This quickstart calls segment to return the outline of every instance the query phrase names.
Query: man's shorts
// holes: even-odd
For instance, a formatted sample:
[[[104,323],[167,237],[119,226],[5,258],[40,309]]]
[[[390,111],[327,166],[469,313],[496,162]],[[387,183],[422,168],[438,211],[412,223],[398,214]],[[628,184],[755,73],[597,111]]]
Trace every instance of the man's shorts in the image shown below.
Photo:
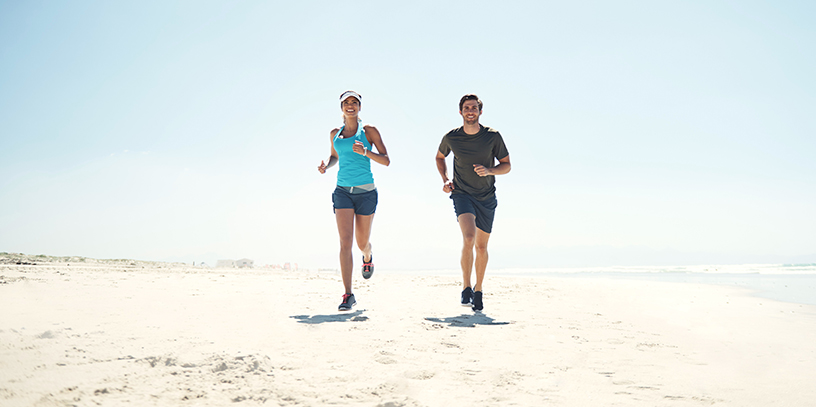
[[[491,233],[495,212],[497,205],[497,200],[495,196],[482,201],[477,200],[468,194],[458,194],[452,193],[450,196],[454,204],[454,208],[457,218],[464,213],[471,213],[475,215],[475,222],[477,228],[487,233]]]
[[[354,213],[360,215],[371,215],[375,213],[376,208],[378,201],[378,193],[376,189],[361,193],[351,193],[344,189],[338,186],[333,192],[332,197],[334,210],[339,209],[354,209]]]

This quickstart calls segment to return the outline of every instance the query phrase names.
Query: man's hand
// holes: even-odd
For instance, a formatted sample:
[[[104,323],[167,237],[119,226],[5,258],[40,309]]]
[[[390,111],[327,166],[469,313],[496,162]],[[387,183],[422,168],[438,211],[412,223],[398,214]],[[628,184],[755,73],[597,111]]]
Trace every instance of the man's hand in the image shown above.
[[[479,176],[484,177],[490,175],[492,175],[490,169],[483,166],[484,165],[477,164],[473,164],[474,170]]]
[[[443,192],[448,193],[455,189],[454,188],[453,181],[451,180],[447,180],[443,185]]]

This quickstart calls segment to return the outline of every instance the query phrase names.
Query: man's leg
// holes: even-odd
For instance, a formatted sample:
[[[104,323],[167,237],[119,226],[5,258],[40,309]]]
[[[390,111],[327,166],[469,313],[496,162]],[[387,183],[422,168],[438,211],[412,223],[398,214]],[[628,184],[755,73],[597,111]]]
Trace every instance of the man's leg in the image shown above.
[[[471,278],[474,261],[474,254],[473,252],[477,234],[477,230],[475,222],[475,215],[471,213],[464,213],[458,216],[458,220],[463,237],[463,244],[460,262],[463,275],[463,288],[467,288],[471,287]]]
[[[353,265],[352,250],[354,234],[354,222],[355,218],[354,209],[348,208],[346,209],[336,209],[335,212],[340,241],[340,250],[339,257],[341,269],[341,273],[346,294],[352,294],[352,269]]]
[[[482,291],[482,283],[484,278],[489,256],[488,255],[487,247],[490,234],[478,228],[476,229],[475,244],[475,249],[476,253],[475,258],[476,284],[473,288],[474,291]]]

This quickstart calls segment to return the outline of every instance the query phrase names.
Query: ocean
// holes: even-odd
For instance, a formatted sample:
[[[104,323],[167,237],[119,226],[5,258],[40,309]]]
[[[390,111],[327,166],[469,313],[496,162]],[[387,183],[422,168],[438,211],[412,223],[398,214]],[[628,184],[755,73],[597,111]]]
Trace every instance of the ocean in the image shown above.
[[[526,277],[600,278],[622,279],[720,285],[747,288],[757,297],[799,304],[816,305],[816,263],[804,264],[766,264],[720,265],[667,266],[619,267],[555,268],[526,268],[488,269],[486,278],[500,275]],[[434,270],[420,272],[420,274],[449,275],[460,275],[460,270]]]

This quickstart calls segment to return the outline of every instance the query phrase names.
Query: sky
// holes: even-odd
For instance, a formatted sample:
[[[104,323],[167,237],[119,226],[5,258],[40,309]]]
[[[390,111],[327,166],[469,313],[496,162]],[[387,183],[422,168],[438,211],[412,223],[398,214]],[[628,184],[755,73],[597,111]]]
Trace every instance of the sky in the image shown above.
[[[501,132],[510,153],[512,172],[497,177],[498,208],[489,246],[491,268],[624,266],[816,262],[816,11],[815,3],[804,1],[577,2],[499,1],[332,2],[326,1],[28,2],[0,1],[0,252],[213,263],[218,259],[251,258],[258,264],[296,263],[305,268],[338,268],[338,236],[330,197],[336,181],[336,167],[321,176],[316,166],[330,154],[329,131],[342,123],[338,95],[351,88],[363,95],[361,118],[379,129],[392,162],[388,167],[371,164],[380,197],[371,238],[379,269],[458,269],[461,234],[433,158],[444,133],[463,124],[457,105],[462,94],[475,93],[485,102],[481,123]]]

